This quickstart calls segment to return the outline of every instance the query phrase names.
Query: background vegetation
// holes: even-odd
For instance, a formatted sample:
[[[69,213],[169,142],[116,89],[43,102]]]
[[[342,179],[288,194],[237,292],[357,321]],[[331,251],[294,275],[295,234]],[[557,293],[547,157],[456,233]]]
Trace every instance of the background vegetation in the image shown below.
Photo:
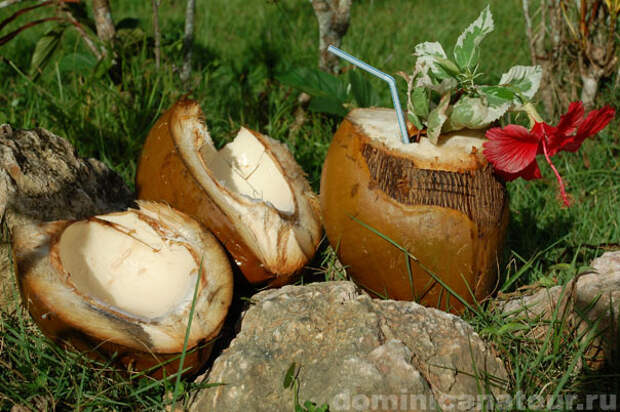
[[[68,30],[45,68],[31,72],[31,59],[36,43],[55,23],[49,23],[26,31],[0,48],[0,122],[19,128],[43,127],[72,141],[81,156],[96,157],[121,174],[131,186],[142,143],[158,116],[185,92],[178,73],[182,60],[182,40],[185,2],[178,0],[161,1],[162,67],[156,71],[153,53],[151,5],[148,1],[111,0],[111,7],[118,31],[117,61],[95,64],[75,30]],[[241,125],[256,129],[286,143],[308,175],[314,189],[318,191],[321,165],[340,117],[309,112],[305,123],[296,122],[299,92],[280,83],[276,78],[298,67],[316,67],[318,31],[309,1],[217,0],[197,2],[191,95],[201,103],[213,138],[219,146],[231,140]],[[554,160],[572,195],[573,207],[561,208],[554,177],[545,165],[541,166],[545,178],[532,182],[517,181],[509,184],[511,216],[503,274],[505,290],[509,292],[520,286],[539,282],[546,285],[563,284],[605,249],[617,248],[620,241],[619,174],[620,133],[617,119],[604,132],[584,144],[578,153],[561,153]],[[0,410],[18,403],[36,410],[95,409],[162,409],[162,396],[172,390],[167,381],[153,381],[142,376],[123,377],[111,368],[59,350],[42,337],[22,310],[0,315]],[[438,41],[452,45],[463,28],[477,17],[487,0],[358,0],[353,3],[350,27],[341,48],[390,74],[413,67],[413,46],[422,41]],[[617,369],[599,374],[574,374],[570,366],[579,355],[579,342],[563,342],[560,334],[551,336],[552,348],[541,357],[539,348],[518,340],[491,311],[471,321],[505,356],[512,372],[511,389],[533,395],[592,390],[620,392]],[[502,72],[516,64],[531,64],[519,0],[490,0],[497,30],[484,42],[481,70],[490,81],[497,81]],[[329,249],[324,249],[313,265],[326,279],[343,278]],[[618,107],[620,96],[613,79],[603,84],[597,105],[608,104]],[[380,82],[370,78],[384,107],[391,106],[388,89]],[[17,9],[13,6],[0,10],[0,22]],[[186,400],[193,387],[187,383],[178,395]],[[404,81],[400,81],[401,99],[405,102]],[[6,30],[20,26],[16,21]]]

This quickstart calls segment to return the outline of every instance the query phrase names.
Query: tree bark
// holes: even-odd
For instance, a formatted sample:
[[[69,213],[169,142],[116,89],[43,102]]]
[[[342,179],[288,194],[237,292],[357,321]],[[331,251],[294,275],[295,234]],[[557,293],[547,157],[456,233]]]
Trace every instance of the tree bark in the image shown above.
[[[181,74],[180,76],[183,83],[187,84],[191,75],[191,61],[192,57],[193,35],[194,29],[195,7],[195,0],[188,0],[187,3],[185,25],[185,31],[183,45],[184,55],[184,59]]]
[[[587,108],[592,107],[598,91],[601,79],[612,74],[616,70],[618,59],[616,55],[616,39],[615,41],[617,14],[614,10],[608,10],[607,14],[602,7],[596,7],[596,2],[590,13],[587,29],[592,30],[582,32],[583,44],[579,58],[579,67],[582,83],[581,99]],[[607,28],[607,33],[601,28]]]
[[[68,19],[78,32],[87,46],[99,61],[103,57],[101,52],[99,51],[82,26],[75,18],[70,11],[66,11],[66,15]]]
[[[615,30],[618,13],[613,8],[605,7],[601,1],[588,2],[584,0],[577,2],[566,0],[542,0],[538,2],[522,0],[522,6],[526,24],[526,34],[528,38],[532,63],[541,65],[543,69],[543,78],[541,84],[540,96],[548,115],[552,117],[566,109],[570,101],[580,98],[586,107],[591,107],[594,103],[602,79],[617,70]],[[538,9],[534,11],[529,7],[533,4],[538,4]],[[534,18],[539,23],[534,25]]]
[[[348,29],[350,20],[350,11],[352,0],[312,0],[313,8],[318,21],[319,29],[319,67],[323,70],[330,73],[335,74],[339,72],[338,58],[326,50],[330,44],[340,48],[342,38],[346,33]]]
[[[586,108],[589,108],[593,106],[594,100],[598,92],[598,87],[600,78],[590,73],[585,72],[581,74],[582,84],[582,89],[580,98]]]
[[[105,43],[110,43],[115,38],[115,29],[110,10],[109,0],[93,0],[92,5],[97,34],[100,40],[101,40]]]
[[[537,60],[536,56],[535,47],[535,38],[533,34],[532,23],[530,14],[529,9],[529,0],[522,0],[522,7],[524,15],[526,26],[526,34],[528,41],[530,52],[530,57],[533,64],[536,64],[536,60]]]

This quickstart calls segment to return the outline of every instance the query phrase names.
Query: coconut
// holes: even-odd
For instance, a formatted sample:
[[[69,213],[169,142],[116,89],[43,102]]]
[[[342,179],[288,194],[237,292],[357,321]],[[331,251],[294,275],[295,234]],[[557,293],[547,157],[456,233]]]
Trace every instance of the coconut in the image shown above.
[[[199,103],[185,99],[178,102],[161,116],[148,135],[140,159],[136,180],[138,198],[168,202],[172,206],[193,216],[206,225],[225,246],[246,278],[253,284],[268,282],[273,286],[284,284],[313,257],[321,237],[320,210],[318,199],[311,189],[302,170],[284,145],[255,131],[242,128],[232,142],[217,151],[207,130]]]
[[[341,124],[334,137],[324,164],[321,181],[321,206],[327,237],[354,280],[374,295],[405,300],[416,300],[423,304],[459,312],[465,307],[428,272],[437,275],[453,292],[469,302],[486,298],[496,283],[498,259],[508,220],[508,205],[505,185],[497,178],[481,152],[484,131],[461,131],[441,136],[437,146],[423,136],[419,143],[402,144],[394,109],[353,109]],[[402,250],[392,244],[390,240],[410,252],[416,259],[408,259]]]
[[[16,273],[22,298],[32,317],[46,336],[64,346],[71,346],[96,358],[108,359],[112,357],[119,363],[134,370],[145,370],[177,357],[163,367],[154,368],[150,373],[156,377],[177,372],[195,292],[194,315],[189,334],[187,355],[183,364],[194,371],[207,360],[214,341],[222,326],[232,299],[233,284],[231,268],[225,252],[212,234],[196,221],[166,205],[149,202],[138,202],[139,208],[94,217],[79,221],[57,221],[33,225],[20,226],[14,229],[12,243]]]

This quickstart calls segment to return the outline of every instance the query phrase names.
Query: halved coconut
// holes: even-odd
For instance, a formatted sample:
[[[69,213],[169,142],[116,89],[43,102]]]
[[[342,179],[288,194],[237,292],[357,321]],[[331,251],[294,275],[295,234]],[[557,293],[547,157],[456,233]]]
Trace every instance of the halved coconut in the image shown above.
[[[496,283],[496,270],[508,219],[507,193],[504,184],[498,180],[481,152],[484,131],[464,131],[441,136],[439,145],[434,145],[424,137],[419,143],[402,144],[394,109],[354,109],[344,120],[334,137],[324,164],[321,182],[321,206],[328,239],[353,278],[362,286],[376,295],[405,300],[415,300],[427,305],[459,311],[465,306],[428,274],[424,266],[442,279],[454,293],[470,302],[487,297]],[[418,259],[408,261],[402,250],[392,245],[384,236],[406,249]]]
[[[212,346],[208,343],[218,335],[231,302],[233,286],[232,273],[227,256],[215,238],[199,223],[166,205],[149,202],[138,202],[140,208],[94,217],[80,221],[60,221],[17,227],[13,233],[13,250],[16,273],[24,304],[45,335],[62,344],[68,344],[93,356],[102,355],[105,359],[116,353],[117,361],[136,370],[144,370],[177,356],[182,350],[195,290],[198,285],[194,316],[189,335],[188,348],[199,348],[186,356],[184,365],[195,368],[207,361]],[[177,360],[151,372],[160,377],[165,369],[168,375],[177,372]]]
[[[198,103],[191,100],[181,100],[161,116],[147,137],[137,171],[136,184],[139,198],[167,202],[174,207],[195,217],[206,225],[226,247],[245,276],[252,283],[270,282],[272,286],[284,284],[313,257],[321,238],[320,209],[318,200],[309,185],[302,170],[284,145],[262,134],[242,128],[234,140],[218,151],[211,140]]]

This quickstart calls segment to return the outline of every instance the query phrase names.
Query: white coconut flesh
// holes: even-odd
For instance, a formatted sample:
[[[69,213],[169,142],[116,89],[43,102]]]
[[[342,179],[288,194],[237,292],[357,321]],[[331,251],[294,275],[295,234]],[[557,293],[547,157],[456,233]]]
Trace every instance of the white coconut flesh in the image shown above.
[[[86,221],[77,222],[67,227],[61,235],[58,246],[62,265],[71,282],[80,293],[89,297],[104,306],[133,317],[149,320],[157,319],[184,308],[191,302],[199,270],[199,264],[184,244],[164,237],[135,213],[128,212],[103,216]]]
[[[210,170],[215,179],[229,190],[255,201],[262,201],[270,204],[281,212],[287,214],[293,214],[295,210],[295,204],[293,194],[288,183],[272,157],[268,153],[265,147],[249,130],[242,128],[234,140],[226,145],[218,151],[209,144],[204,144],[200,149],[200,153],[206,165]]]
[[[421,161],[434,161],[438,160],[446,164],[462,162],[465,157],[472,153],[482,153],[482,145],[485,140],[485,130],[463,130],[441,135],[437,145],[433,144],[428,138],[422,137],[418,143],[403,144],[395,110],[382,108],[371,108],[369,109],[355,109],[347,116],[351,122],[361,127],[365,135],[374,140],[382,143],[390,148],[405,154],[410,154],[415,158]]]

